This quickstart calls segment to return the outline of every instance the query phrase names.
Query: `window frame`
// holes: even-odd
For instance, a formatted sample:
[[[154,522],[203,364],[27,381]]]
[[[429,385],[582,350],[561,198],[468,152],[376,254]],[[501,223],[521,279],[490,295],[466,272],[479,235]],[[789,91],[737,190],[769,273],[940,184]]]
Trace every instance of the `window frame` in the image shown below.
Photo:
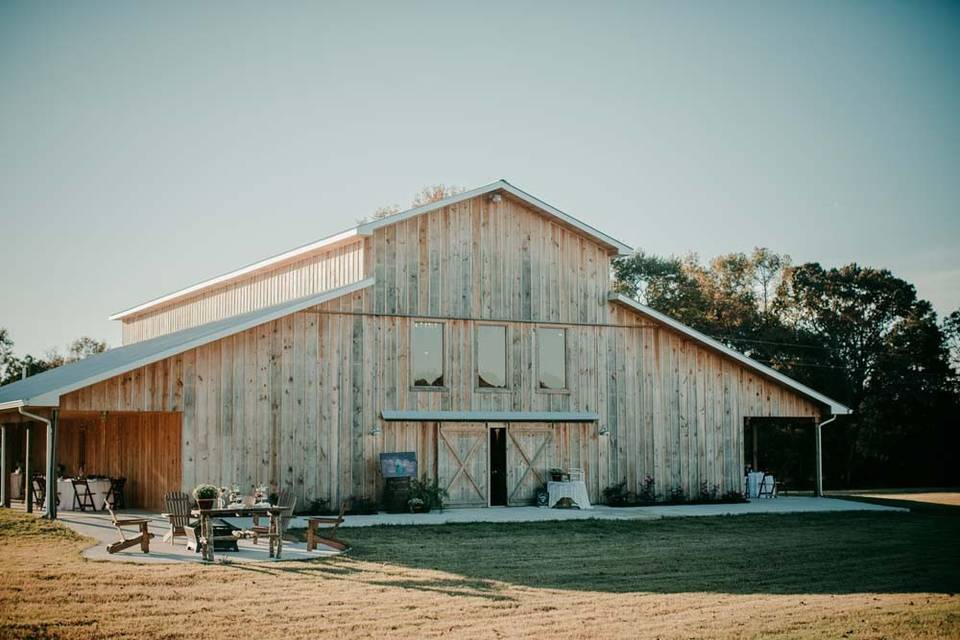
[[[569,374],[570,370],[569,349],[569,328],[565,326],[547,325],[538,325],[534,328],[533,337],[534,346],[533,344],[535,362],[536,366],[535,373],[535,377],[532,382],[537,393],[548,394],[570,394],[570,383]],[[544,330],[563,331],[564,357],[563,356],[564,375],[564,387],[559,389],[545,388],[540,386],[541,378],[540,372],[541,366],[540,345],[538,331]]]
[[[410,382],[409,387],[410,391],[427,392],[436,392],[449,391],[447,352],[446,322],[433,319],[413,319],[410,324],[409,331],[409,370]],[[415,338],[417,324],[425,325],[427,324],[439,326],[441,331],[441,352],[440,361],[443,384],[439,385],[420,386],[415,383],[415,376],[414,372],[415,364],[416,345]]]
[[[510,343],[510,328],[509,324],[501,322],[475,322],[474,339],[474,357],[473,378],[474,390],[481,393],[506,393],[512,391],[511,376],[511,355],[509,347]],[[480,375],[479,366],[480,340],[480,332],[483,327],[500,327],[504,329],[504,378],[505,384],[501,387],[484,387],[479,384]]]

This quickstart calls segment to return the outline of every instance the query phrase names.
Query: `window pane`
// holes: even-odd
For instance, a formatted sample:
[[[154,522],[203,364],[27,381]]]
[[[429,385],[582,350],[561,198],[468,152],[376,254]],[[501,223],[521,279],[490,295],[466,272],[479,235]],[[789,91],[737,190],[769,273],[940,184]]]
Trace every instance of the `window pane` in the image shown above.
[[[506,327],[502,326],[479,325],[478,332],[477,348],[478,376],[478,386],[488,388],[506,388]]]
[[[438,323],[414,322],[413,341],[412,373],[415,386],[444,386],[443,365],[443,325]]]
[[[539,389],[566,389],[565,352],[565,337],[566,333],[564,329],[548,329],[538,328],[536,332],[538,348]]]

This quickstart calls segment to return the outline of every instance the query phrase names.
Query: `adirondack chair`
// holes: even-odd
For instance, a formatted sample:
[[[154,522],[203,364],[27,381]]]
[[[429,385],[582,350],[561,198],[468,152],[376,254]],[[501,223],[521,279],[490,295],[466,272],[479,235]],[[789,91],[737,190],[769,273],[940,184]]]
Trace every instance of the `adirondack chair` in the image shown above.
[[[149,553],[149,541],[154,535],[148,532],[149,520],[139,518],[119,519],[113,509],[109,504],[107,508],[110,514],[113,524],[117,530],[120,540],[107,546],[108,553],[113,554],[135,545],[139,544],[143,553]],[[124,526],[138,526],[140,533],[134,537],[128,539],[122,528]]]
[[[282,491],[278,497],[277,506],[285,508],[280,518],[280,529],[279,534],[282,536],[288,525],[291,518],[297,502],[297,497],[286,491]],[[269,526],[264,526],[259,524],[259,516],[254,521],[252,528],[250,529],[254,544],[258,544],[259,536],[265,536],[269,534]]]
[[[339,515],[335,517],[314,517],[308,518],[307,537],[307,550],[311,551],[315,550],[318,542],[342,551],[349,549],[349,545],[342,541],[336,538],[336,533],[339,527],[344,521],[344,517],[349,505],[349,501],[344,501],[341,505]],[[318,536],[317,532],[319,525],[325,525],[324,536]]]
[[[170,528],[163,538],[163,542],[170,542],[171,546],[175,544],[177,535],[188,539],[188,548],[196,523],[190,520],[191,502],[188,494],[181,492],[170,492],[165,495],[164,501],[166,512],[160,515],[168,519]]]

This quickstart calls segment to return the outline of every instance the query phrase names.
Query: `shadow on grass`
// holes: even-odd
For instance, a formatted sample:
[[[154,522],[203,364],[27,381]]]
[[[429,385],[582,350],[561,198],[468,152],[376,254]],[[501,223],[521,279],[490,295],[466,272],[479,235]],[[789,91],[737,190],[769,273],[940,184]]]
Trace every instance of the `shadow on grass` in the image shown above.
[[[354,546],[350,556],[296,571],[346,579],[359,579],[357,560],[445,572],[463,579],[421,581],[404,576],[391,580],[380,575],[375,583],[459,595],[496,595],[496,582],[533,587],[608,592],[771,594],[920,593],[960,593],[960,514],[938,510],[909,513],[862,512],[679,518],[650,521],[581,521],[503,524],[480,523],[431,526],[393,526],[341,529],[342,537]]]
[[[407,576],[385,577],[382,572],[367,569],[365,565],[342,558],[331,558],[305,566],[289,566],[274,565],[268,566],[246,565],[234,565],[237,570],[268,575],[295,574],[306,579],[341,580],[363,583],[376,586],[409,589],[451,596],[479,597],[493,601],[511,601],[515,599],[502,593],[503,587],[500,583],[488,580],[465,578],[411,578]]]

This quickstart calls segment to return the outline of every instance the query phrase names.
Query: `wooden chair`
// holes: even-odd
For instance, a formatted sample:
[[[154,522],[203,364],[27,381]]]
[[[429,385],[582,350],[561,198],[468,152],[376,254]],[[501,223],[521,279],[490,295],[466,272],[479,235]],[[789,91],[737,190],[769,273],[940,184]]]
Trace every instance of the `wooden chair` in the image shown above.
[[[278,497],[277,506],[285,508],[280,518],[280,529],[279,534],[282,536],[288,525],[291,518],[297,502],[297,497],[292,495],[286,491],[282,491]],[[269,526],[264,526],[259,524],[259,517],[254,519],[254,524],[250,530],[254,544],[258,544],[259,536],[264,536],[269,534]]]
[[[345,551],[350,548],[348,544],[336,538],[336,533],[340,526],[344,521],[344,517],[349,505],[349,501],[344,501],[341,505],[339,515],[335,517],[314,517],[308,518],[307,537],[307,550],[311,551],[315,550],[318,542],[342,551]],[[319,525],[327,525],[323,536],[317,536],[317,530]]]
[[[106,503],[110,503],[111,507],[116,510],[125,508],[125,500],[124,491],[126,478],[110,478],[110,488],[105,498],[104,509],[106,508]]]
[[[163,538],[163,542],[169,542],[173,545],[177,536],[187,537],[188,549],[191,538],[195,538],[194,529],[197,523],[191,520],[191,501],[188,494],[181,492],[171,492],[166,494],[164,498],[165,512],[160,515],[168,519],[170,528]]]
[[[118,519],[112,507],[108,503],[107,510],[109,511],[113,524],[117,530],[120,540],[107,546],[108,553],[112,554],[123,550],[135,545],[139,544],[143,553],[149,553],[149,541],[154,535],[148,532],[149,520],[140,518]],[[122,528],[124,526],[138,526],[140,533],[136,536],[131,538],[127,538]]]
[[[46,489],[46,484],[45,477],[40,475],[34,475],[31,480],[29,495],[27,498],[28,501],[32,499],[34,503],[34,508],[40,510],[44,509]],[[56,500],[59,507],[59,495]]]
[[[74,510],[86,511],[88,509],[95,511],[96,507],[93,496],[86,479],[78,479],[74,478],[71,481],[74,491],[73,506]]]

